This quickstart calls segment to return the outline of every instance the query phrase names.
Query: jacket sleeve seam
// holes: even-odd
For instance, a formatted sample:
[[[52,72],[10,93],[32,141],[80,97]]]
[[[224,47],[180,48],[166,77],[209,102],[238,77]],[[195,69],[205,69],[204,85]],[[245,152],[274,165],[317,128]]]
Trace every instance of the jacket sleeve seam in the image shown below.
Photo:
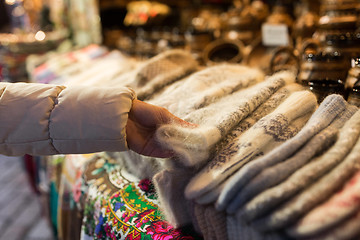
[[[53,148],[57,154],[61,154],[60,153],[56,148],[54,144],[54,140],[51,136],[50,132],[51,116],[52,112],[58,104],[58,100],[60,93],[66,88],[62,86],[58,86],[56,87],[61,89],[60,90],[54,98],[53,105],[53,106],[50,110],[48,122],[48,138],[50,141],[50,143]]]

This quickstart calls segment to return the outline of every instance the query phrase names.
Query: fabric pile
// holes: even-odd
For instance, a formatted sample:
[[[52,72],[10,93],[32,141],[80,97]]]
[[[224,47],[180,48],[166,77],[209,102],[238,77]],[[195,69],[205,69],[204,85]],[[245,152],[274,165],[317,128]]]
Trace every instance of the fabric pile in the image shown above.
[[[107,163],[108,169],[95,158],[86,165],[88,178],[92,173],[93,180],[87,179],[87,184],[92,185],[99,194],[88,200],[88,204],[101,202],[101,210],[87,212],[83,225],[86,233],[83,238],[90,237],[101,239],[108,237],[136,239],[133,234],[151,239],[159,239],[152,229],[160,222],[175,233],[168,238],[183,239],[175,229],[191,226],[206,239],[250,239],[351,239],[360,235],[360,206],[359,202],[360,166],[358,154],[360,146],[360,113],[356,107],[348,104],[340,95],[329,95],[319,106],[314,94],[297,84],[295,74],[285,71],[267,76],[260,70],[237,64],[222,64],[200,68],[190,54],[181,50],[172,50],[145,61],[114,72],[104,84],[133,87],[138,94],[139,99],[166,108],[172,113],[196,125],[186,127],[171,123],[159,127],[155,135],[161,146],[177,153],[172,159],[160,159],[141,156],[133,152],[107,153],[101,157]],[[152,179],[157,195],[139,194],[139,188],[134,181],[126,181],[110,167],[117,165],[137,179]],[[116,176],[120,184],[105,193],[108,187],[101,187],[105,178],[94,168],[103,169]],[[84,81],[75,81],[70,84],[102,84],[98,76]],[[126,226],[131,226],[131,237]]]

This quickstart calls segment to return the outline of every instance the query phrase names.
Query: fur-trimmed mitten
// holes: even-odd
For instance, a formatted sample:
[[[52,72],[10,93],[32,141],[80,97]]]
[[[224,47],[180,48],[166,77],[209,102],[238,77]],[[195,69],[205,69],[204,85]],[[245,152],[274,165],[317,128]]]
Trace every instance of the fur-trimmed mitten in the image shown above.
[[[289,82],[294,82],[294,76],[289,73],[279,73],[272,76],[268,79],[245,90],[236,92],[228,96],[222,98],[217,102],[195,111],[184,117],[185,120],[201,125],[198,127],[192,128],[171,124],[160,126],[156,133],[157,140],[164,148],[172,150],[178,155],[179,160],[186,166],[201,166],[210,156],[215,145],[236,126],[253,111],[262,104],[279,89]]]

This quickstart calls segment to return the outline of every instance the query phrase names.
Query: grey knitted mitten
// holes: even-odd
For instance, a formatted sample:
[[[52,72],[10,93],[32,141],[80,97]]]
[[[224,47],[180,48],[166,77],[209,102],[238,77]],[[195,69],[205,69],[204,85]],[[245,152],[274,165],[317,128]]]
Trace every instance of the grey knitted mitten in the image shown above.
[[[346,219],[355,214],[360,210],[360,171],[358,171],[346,184],[342,189],[335,194],[328,200],[323,203],[310,211],[303,217],[294,225],[287,229],[287,231],[291,236],[299,238],[313,236],[323,232],[328,231],[333,228],[338,224],[345,221]]]
[[[331,95],[325,99],[306,124],[297,135],[286,142],[266,155],[255,160],[246,165],[238,171],[229,179],[218,199],[216,205],[219,210],[227,208],[229,204],[243,187],[247,183],[264,169],[268,167],[276,164],[288,158],[292,155],[304,144],[317,133],[329,125],[334,119],[337,116],[344,111],[347,105],[346,101],[339,95]],[[238,208],[229,208],[228,211],[232,212]]]
[[[306,187],[335,166],[339,162],[343,160],[343,159],[354,145],[360,133],[360,129],[357,130],[358,123],[352,119],[346,121],[357,109],[349,105],[344,114],[340,116],[334,123],[345,123],[345,126],[341,130],[338,138],[335,144],[327,151],[319,157],[300,168],[284,181],[277,186],[267,189],[258,195],[246,204],[241,211],[244,218],[248,220],[251,220],[263,215],[273,209],[277,205],[289,198],[302,189]]]
[[[360,140],[359,138],[354,147],[351,151],[341,163],[323,177],[283,205],[278,208],[267,216],[253,222],[253,225],[262,230],[276,229],[284,227],[292,223],[298,219],[311,209],[329,197],[351,177],[360,167],[360,160],[359,156],[360,146]],[[359,117],[356,113],[353,117]]]

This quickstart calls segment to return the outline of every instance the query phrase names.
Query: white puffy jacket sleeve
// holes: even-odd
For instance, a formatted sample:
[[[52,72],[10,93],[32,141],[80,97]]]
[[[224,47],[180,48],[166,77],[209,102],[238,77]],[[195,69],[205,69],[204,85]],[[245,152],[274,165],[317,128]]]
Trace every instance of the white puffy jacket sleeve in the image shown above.
[[[134,91],[128,88],[118,87],[68,87],[44,84],[28,83],[10,83],[0,82],[0,154],[12,156],[20,156],[25,154],[38,155],[68,154],[87,153],[103,151],[123,151],[127,149],[126,136],[126,125],[129,112],[132,106],[132,102],[136,97]]]

